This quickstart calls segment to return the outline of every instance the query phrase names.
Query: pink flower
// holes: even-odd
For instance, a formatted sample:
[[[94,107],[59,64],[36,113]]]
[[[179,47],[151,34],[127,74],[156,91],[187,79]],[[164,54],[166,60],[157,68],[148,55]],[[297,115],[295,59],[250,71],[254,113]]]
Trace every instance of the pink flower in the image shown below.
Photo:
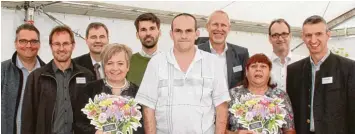
[[[89,112],[88,116],[91,117],[95,115],[96,114],[96,110],[93,110]]]

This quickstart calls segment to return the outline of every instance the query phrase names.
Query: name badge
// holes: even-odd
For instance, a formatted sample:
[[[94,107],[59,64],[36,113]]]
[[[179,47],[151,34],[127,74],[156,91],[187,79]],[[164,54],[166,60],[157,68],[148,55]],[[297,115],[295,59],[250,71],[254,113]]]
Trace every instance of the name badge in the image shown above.
[[[333,77],[326,77],[322,78],[322,84],[329,84],[333,83]]]
[[[240,65],[233,67],[233,71],[234,73],[237,72],[242,71],[242,66]]]
[[[102,126],[103,130],[103,132],[107,132],[116,131],[117,129],[117,127],[115,123],[111,123],[113,124],[107,124]]]
[[[79,84],[85,84],[86,82],[86,78],[84,77],[76,77],[76,83]]]
[[[248,125],[249,129],[249,130],[253,130],[263,128],[263,125],[261,121],[257,121],[252,123],[251,123]]]

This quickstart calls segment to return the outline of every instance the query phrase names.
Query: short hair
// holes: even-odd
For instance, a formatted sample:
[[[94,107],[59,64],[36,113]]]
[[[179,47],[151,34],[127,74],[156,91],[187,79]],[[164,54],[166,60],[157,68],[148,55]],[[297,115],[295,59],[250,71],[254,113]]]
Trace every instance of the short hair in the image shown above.
[[[266,55],[261,53],[259,53],[254,55],[249,58],[246,64],[246,68],[247,70],[246,70],[247,72],[249,68],[251,64],[259,62],[257,63],[264,63],[268,65],[269,66],[270,76],[268,83],[268,87],[272,88],[272,89],[276,87],[276,84],[272,84],[271,81],[271,75],[272,63]],[[245,76],[243,81],[242,82],[243,87],[248,88],[249,84],[249,82],[247,78],[247,76]]]
[[[67,32],[70,36],[71,39],[71,43],[75,43],[74,35],[70,27],[69,27],[65,25],[63,26],[58,26],[54,27],[50,33],[49,40],[49,44],[53,45],[52,44],[52,39],[54,34],[56,33]]]
[[[125,53],[125,57],[127,64],[127,68],[130,64],[130,62],[132,54],[132,49],[126,45],[117,43],[114,43],[106,45],[100,55],[101,61],[102,59],[103,66],[105,66],[110,58],[117,53],[123,52]]]
[[[24,30],[35,31],[37,35],[38,40],[40,41],[40,33],[38,29],[33,25],[31,24],[26,23],[24,24],[23,24],[17,27],[16,31],[15,40],[16,43],[17,37],[20,31]]]
[[[97,29],[101,27],[103,27],[105,30],[108,37],[109,34],[108,29],[105,24],[98,22],[93,22],[89,24],[86,30],[86,37],[87,39],[89,35],[89,31],[94,28]]]
[[[220,13],[226,15],[228,20],[228,24],[231,25],[231,24],[229,16],[225,11],[221,10],[217,10],[215,11],[208,17],[207,24],[209,24],[211,20],[212,15],[217,14],[215,13]]]
[[[171,30],[173,30],[173,23],[176,18],[182,16],[190,17],[194,19],[195,25],[195,30],[197,30],[198,29],[197,22],[196,18],[191,14],[187,13],[181,13],[177,15],[172,19],[171,26]]]
[[[289,23],[285,20],[281,18],[277,19],[276,19],[271,22],[268,29],[269,35],[271,35],[271,28],[273,25],[273,24],[277,23],[281,24],[282,23],[286,24],[286,25],[288,28],[288,32],[291,33],[291,29]]]
[[[139,23],[142,21],[150,21],[154,23],[156,23],[158,29],[160,29],[160,20],[155,14],[151,13],[146,13],[139,15],[136,19],[134,23],[134,24],[138,33],[139,29]]]
[[[327,23],[324,18],[318,15],[314,15],[309,17],[303,22],[303,26],[307,24],[315,24],[322,23],[326,25],[327,25]],[[326,29],[328,32],[328,27],[326,26],[327,27]]]

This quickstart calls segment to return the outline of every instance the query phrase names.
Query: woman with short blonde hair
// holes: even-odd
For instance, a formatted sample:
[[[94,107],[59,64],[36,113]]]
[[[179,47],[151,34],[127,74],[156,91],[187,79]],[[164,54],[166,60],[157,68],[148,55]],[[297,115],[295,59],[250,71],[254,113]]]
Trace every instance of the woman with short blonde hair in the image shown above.
[[[116,95],[125,97],[129,98],[133,98],[135,97],[139,87],[136,85],[126,80],[126,76],[128,71],[129,71],[130,61],[132,54],[132,50],[128,46],[123,44],[114,43],[112,44],[106,45],[104,49],[101,53],[100,58],[102,59],[102,63],[104,71],[105,77],[104,79],[94,81],[87,84],[79,93],[76,109],[75,115],[76,121],[74,129],[75,133],[84,134],[103,134],[103,132],[95,129],[95,126],[91,125],[89,120],[86,116],[81,110],[88,102],[89,98],[94,99],[95,95],[103,93]],[[137,131],[134,132],[134,134],[143,134],[144,132],[143,127],[139,127]],[[140,124],[143,124],[142,119]]]

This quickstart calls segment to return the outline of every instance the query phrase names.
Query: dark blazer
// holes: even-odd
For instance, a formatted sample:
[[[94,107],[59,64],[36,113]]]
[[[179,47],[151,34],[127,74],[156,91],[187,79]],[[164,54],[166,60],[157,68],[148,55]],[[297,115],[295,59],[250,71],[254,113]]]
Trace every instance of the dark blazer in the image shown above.
[[[320,70],[316,72],[314,97],[313,104],[314,122],[316,134],[355,134],[354,125],[355,127],[355,61],[330,53],[329,57],[320,65]],[[287,92],[290,98],[293,107],[296,132],[302,134],[309,134],[310,130],[310,112],[312,80],[312,67],[309,56],[288,66],[287,75]],[[332,77],[332,83],[326,84],[321,84],[325,77]]]
[[[228,83],[229,89],[230,89],[237,86],[244,78],[245,74],[245,67],[246,63],[249,58],[249,54],[248,49],[240,46],[228,43],[227,42],[228,49],[226,52],[227,71],[228,79]],[[209,41],[198,45],[198,48],[207,52],[211,53],[211,51]],[[238,67],[241,66],[243,70],[234,72],[233,69],[234,71],[233,67]]]
[[[82,55],[73,59],[73,61],[79,65],[88,69],[94,74],[94,78],[96,78],[96,73],[95,73],[93,64],[89,53]]]
[[[90,120],[87,117],[81,110],[88,102],[89,98],[94,99],[95,95],[103,93],[112,94],[112,92],[110,88],[104,83],[103,79],[99,80],[93,81],[89,83],[82,89],[80,90],[78,96],[78,100],[75,106],[74,121],[75,119],[74,128],[74,133],[79,134],[95,134],[96,130],[94,126],[90,124]],[[128,89],[121,92],[121,96],[127,96],[133,98],[135,98],[139,88],[138,86],[130,82],[129,81],[130,84]],[[134,131],[134,134],[144,134],[143,121],[143,116],[140,121],[142,125],[142,127],[138,127],[137,131]],[[141,111],[142,113],[142,108]]]

